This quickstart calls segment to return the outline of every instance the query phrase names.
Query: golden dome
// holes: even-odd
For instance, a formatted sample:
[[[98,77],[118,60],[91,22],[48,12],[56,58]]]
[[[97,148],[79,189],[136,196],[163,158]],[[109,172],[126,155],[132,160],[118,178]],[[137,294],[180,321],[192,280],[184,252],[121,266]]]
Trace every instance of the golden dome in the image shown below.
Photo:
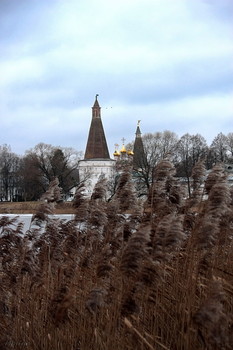
[[[125,146],[123,145],[120,151],[122,153],[126,153],[127,152]]]
[[[128,155],[133,156],[134,154],[135,153],[131,150],[130,149],[127,153]]]
[[[116,156],[120,156],[120,152],[116,150],[115,151],[113,154],[114,158]]]

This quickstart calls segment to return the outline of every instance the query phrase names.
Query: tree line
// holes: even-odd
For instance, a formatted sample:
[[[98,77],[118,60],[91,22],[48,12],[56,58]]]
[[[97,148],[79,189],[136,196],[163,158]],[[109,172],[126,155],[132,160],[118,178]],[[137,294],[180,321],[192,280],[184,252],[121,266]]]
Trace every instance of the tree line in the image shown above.
[[[78,162],[83,156],[82,152],[74,150],[73,148],[58,147],[43,143],[40,143],[33,148],[25,152],[25,156],[20,156],[12,152],[10,145],[4,145],[0,146],[0,201],[8,200],[13,201],[31,201],[38,200],[41,196],[48,188],[50,183],[54,178],[58,179],[64,197],[69,196],[70,190],[80,183],[78,171]],[[187,133],[180,138],[173,132],[167,130],[162,132],[150,133],[144,134],[142,137],[144,149],[144,155],[134,169],[134,173],[144,193],[148,192],[150,187],[153,182],[153,171],[160,160],[167,157],[174,163],[176,170],[176,176],[182,177],[186,179],[188,188],[190,192],[190,179],[193,167],[199,160],[203,160],[207,169],[211,169],[214,164],[221,162],[229,164],[233,164],[233,133],[224,134],[220,132],[213,140],[209,147],[204,137],[199,134],[193,135]],[[133,143],[127,144],[128,148],[133,148]]]
[[[190,180],[193,168],[198,161],[202,160],[207,170],[212,168],[217,163],[233,164],[233,133],[229,133],[226,135],[219,133],[213,140],[209,147],[204,137],[199,134],[191,135],[188,132],[179,138],[174,132],[168,131],[163,132],[149,133],[142,136],[142,138],[144,149],[144,155],[137,159],[137,164],[134,164],[134,169],[136,176],[141,184],[141,188],[148,191],[154,179],[153,172],[156,166],[161,159],[168,158],[172,161],[176,169],[176,176],[182,178],[186,181],[189,194],[191,189]],[[132,143],[127,146],[132,148]]]
[[[19,201],[31,201],[38,200],[41,196],[48,189],[49,185],[53,179],[57,178],[64,196],[67,196],[72,188],[78,185],[79,179],[77,166],[82,153],[70,148],[55,147],[49,144],[40,143],[33,148],[25,152],[25,156],[20,156],[12,152],[10,146],[6,145],[0,146],[0,200]]]

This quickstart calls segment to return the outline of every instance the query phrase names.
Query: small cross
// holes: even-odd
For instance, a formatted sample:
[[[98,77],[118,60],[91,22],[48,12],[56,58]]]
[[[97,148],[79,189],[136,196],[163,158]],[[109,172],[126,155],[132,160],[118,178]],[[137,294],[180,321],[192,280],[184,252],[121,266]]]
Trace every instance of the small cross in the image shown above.
[[[122,141],[123,143],[123,145],[126,140],[123,136]]]

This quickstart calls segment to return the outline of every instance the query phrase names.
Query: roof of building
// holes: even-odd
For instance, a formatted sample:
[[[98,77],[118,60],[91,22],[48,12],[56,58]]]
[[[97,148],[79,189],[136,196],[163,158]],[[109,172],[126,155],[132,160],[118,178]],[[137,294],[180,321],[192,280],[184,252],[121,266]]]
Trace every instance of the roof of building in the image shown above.
[[[84,159],[110,159],[107,143],[101,118],[101,108],[99,105],[98,98],[97,100],[98,95],[96,95],[95,101],[93,106],[92,109],[92,118],[90,127],[89,132]]]
[[[135,143],[134,141],[133,158],[133,165],[135,169],[142,168],[146,165],[146,157],[145,155],[143,143],[141,135],[141,131],[139,125],[140,121],[138,121],[136,132]]]
[[[123,144],[121,149],[120,152],[121,153],[126,153],[127,152],[124,144]]]
[[[118,157],[119,155],[120,157],[120,152],[116,150],[115,151],[113,154],[113,155]]]

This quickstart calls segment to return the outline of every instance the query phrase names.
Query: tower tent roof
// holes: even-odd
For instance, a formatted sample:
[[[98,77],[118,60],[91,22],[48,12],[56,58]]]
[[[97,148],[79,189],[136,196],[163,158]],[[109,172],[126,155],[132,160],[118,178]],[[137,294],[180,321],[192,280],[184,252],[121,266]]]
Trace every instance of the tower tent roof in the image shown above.
[[[92,108],[92,118],[90,127],[89,132],[88,139],[86,147],[85,155],[84,159],[110,159],[109,154],[107,143],[101,118],[101,109],[99,105],[98,98],[97,100],[98,95],[96,95],[96,98],[94,104]]]
[[[142,140],[140,126],[139,127],[140,121],[138,121],[136,132],[135,143],[134,141],[133,158],[133,165],[135,169],[142,168],[146,165],[146,158],[144,150],[143,142]]]
[[[139,120],[138,123],[136,131],[135,135],[136,133],[136,137],[140,137],[141,133],[139,124]]]

